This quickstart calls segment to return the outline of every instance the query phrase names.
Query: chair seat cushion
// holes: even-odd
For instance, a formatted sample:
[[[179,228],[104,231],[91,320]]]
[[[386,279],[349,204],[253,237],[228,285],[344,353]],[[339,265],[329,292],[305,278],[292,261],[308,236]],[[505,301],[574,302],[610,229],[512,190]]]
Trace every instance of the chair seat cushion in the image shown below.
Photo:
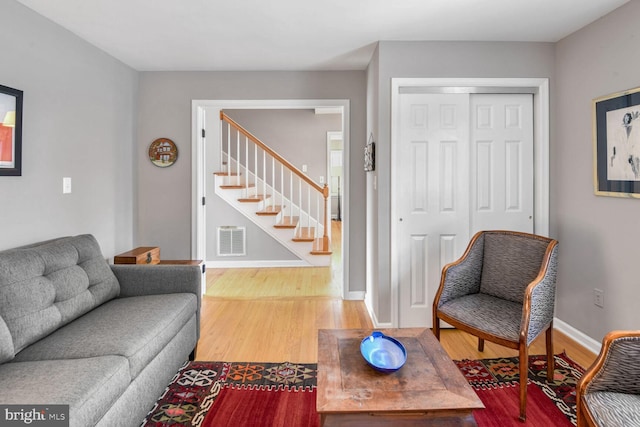
[[[4,405],[12,404],[21,405],[45,405],[60,404],[69,405],[70,426],[91,426],[96,424],[126,389],[131,381],[127,359],[120,356],[105,356],[92,358],[61,360],[50,360],[26,362],[10,362],[0,365],[0,401]]]
[[[136,378],[139,373],[195,315],[197,307],[196,295],[181,293],[177,294],[153,295],[113,299],[30,346],[16,355],[14,361],[29,361],[53,359],[67,359],[97,357],[108,355],[122,355],[128,360],[131,378]]]
[[[604,426],[636,426],[640,425],[640,396],[632,394],[608,392],[594,392],[584,395],[584,400],[589,411],[599,425]]]
[[[522,314],[522,304],[521,304],[480,293],[465,296],[446,302],[439,307],[439,311],[448,316],[474,328],[478,329],[507,340],[515,342],[519,342],[519,332]]]

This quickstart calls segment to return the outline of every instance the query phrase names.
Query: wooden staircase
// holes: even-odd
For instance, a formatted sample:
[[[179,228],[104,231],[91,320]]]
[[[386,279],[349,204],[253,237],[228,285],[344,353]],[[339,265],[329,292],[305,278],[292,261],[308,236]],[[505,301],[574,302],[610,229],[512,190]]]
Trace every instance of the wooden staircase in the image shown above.
[[[330,266],[332,251],[323,249],[323,239],[316,237],[317,231],[315,226],[302,226],[299,215],[291,216],[286,213],[290,210],[287,206],[270,204],[274,197],[261,195],[244,194],[245,189],[224,183],[225,177],[216,176],[216,194],[278,241],[310,266]],[[306,214],[303,210],[302,214],[306,221]]]
[[[216,194],[256,224],[308,264],[316,266],[330,265],[331,257],[327,203],[329,192],[328,186],[321,187],[237,123],[221,112],[220,119],[227,127],[227,145],[221,149],[221,170],[214,173]],[[231,134],[235,134],[236,144],[231,144]],[[242,136],[244,144],[240,145]]]

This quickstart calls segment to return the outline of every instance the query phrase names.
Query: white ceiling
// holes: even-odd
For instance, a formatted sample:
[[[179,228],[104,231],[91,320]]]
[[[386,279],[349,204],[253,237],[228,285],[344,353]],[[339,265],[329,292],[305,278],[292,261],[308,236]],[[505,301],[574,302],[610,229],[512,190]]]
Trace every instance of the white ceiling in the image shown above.
[[[57,23],[137,70],[360,70],[366,68],[378,40],[433,40],[528,41],[555,42],[624,4],[630,0],[297,0],[17,0],[21,3]]]

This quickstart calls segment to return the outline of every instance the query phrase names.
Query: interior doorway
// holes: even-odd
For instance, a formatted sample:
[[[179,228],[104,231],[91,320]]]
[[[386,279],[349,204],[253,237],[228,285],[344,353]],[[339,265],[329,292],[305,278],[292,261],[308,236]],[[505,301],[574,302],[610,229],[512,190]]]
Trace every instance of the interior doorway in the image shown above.
[[[340,231],[337,235],[339,243],[332,239],[332,245],[339,244],[339,259],[332,258],[332,264],[339,261],[340,265],[336,267],[341,280],[341,297],[348,296],[349,244],[348,237],[349,215],[348,216],[349,148],[348,138],[349,132],[349,100],[258,100],[250,101],[228,100],[197,100],[192,102],[193,132],[192,152],[193,172],[192,190],[194,203],[192,214],[192,251],[198,259],[207,259],[207,208],[212,209],[212,182],[210,178],[219,166],[210,160],[210,154],[218,151],[221,133],[219,115],[221,110],[230,109],[250,109],[254,110],[267,109],[336,109],[340,111],[342,119],[342,128],[339,133],[343,136],[342,163],[342,187]],[[324,179],[330,178],[328,173]]]

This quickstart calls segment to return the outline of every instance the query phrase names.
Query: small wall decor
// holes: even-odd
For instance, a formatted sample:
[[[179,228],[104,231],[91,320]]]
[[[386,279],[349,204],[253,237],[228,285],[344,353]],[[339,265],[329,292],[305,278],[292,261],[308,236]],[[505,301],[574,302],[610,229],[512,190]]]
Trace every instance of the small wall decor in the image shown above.
[[[0,176],[21,176],[22,150],[22,113],[23,91],[0,85]]]
[[[375,170],[375,143],[373,139],[373,135],[371,132],[368,142],[365,147],[364,152],[364,170],[367,172]]]
[[[600,196],[631,197],[640,198],[640,87],[626,91],[604,96],[593,100],[593,140],[594,162],[594,182],[595,194]]]
[[[178,156],[178,150],[174,142],[167,138],[158,138],[150,144],[148,153],[150,161],[155,165],[159,167],[168,167],[174,164]]]

